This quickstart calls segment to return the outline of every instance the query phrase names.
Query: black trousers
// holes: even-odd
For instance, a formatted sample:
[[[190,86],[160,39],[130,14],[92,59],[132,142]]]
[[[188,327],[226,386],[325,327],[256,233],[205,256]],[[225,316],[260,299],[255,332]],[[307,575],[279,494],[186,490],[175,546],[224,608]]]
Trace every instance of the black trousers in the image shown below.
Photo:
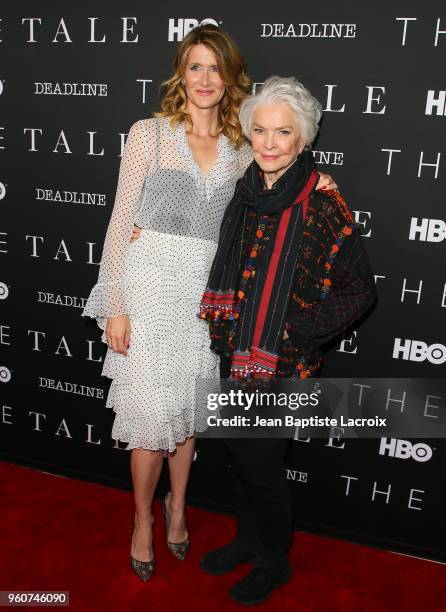
[[[261,556],[263,563],[274,568],[286,564],[293,533],[293,517],[290,494],[285,476],[285,459],[292,439],[234,438],[224,440],[230,457],[231,469],[234,479],[234,505],[238,521],[238,526],[236,540],[241,550],[254,556]],[[229,377],[230,360],[222,355],[220,363],[220,373],[222,378]]]

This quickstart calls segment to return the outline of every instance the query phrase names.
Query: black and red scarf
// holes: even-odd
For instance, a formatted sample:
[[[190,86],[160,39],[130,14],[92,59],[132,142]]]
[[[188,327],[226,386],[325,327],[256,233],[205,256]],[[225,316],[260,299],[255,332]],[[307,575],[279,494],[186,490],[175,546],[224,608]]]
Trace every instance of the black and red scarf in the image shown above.
[[[311,150],[305,149],[296,160],[269,190],[265,190],[263,172],[254,160],[237,184],[234,196],[225,213],[220,230],[219,244],[210,273],[207,287],[202,298],[199,316],[214,325],[223,326],[232,350],[231,376],[242,379],[274,377],[276,371],[301,240],[306,207],[310,195],[318,182],[319,176],[315,169]],[[248,253],[244,252],[247,213],[249,209],[255,210],[259,225],[253,243],[249,244]],[[256,249],[262,241],[264,224],[266,219],[275,221],[261,249]],[[211,348],[225,350],[212,344]]]

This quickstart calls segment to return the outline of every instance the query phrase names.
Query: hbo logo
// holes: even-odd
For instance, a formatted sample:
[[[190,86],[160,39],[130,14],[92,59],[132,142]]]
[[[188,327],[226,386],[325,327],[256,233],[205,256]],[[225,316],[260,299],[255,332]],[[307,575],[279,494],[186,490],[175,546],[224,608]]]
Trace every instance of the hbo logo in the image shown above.
[[[211,18],[205,18],[200,23],[197,19],[187,18],[181,18],[176,20],[174,19],[169,19],[169,25],[168,40],[171,41],[177,40],[178,41],[182,41],[185,36],[196,27],[199,25],[205,25],[210,24],[214,25],[218,27],[219,25],[217,21]]]
[[[2,383],[6,383],[10,381],[11,379],[11,371],[5,366],[0,366],[0,382]]]
[[[395,338],[393,353],[393,358],[396,359],[401,358],[405,360],[409,360],[418,362],[422,362],[426,360],[435,365],[439,365],[446,362],[446,346],[440,343],[436,343],[429,346],[425,342],[412,340],[403,340],[399,338]]]
[[[446,224],[443,220],[423,218],[419,222],[419,218],[412,218],[411,223],[409,237],[410,240],[416,240],[418,235],[419,241],[440,242],[446,239]]]
[[[425,462],[430,460],[433,453],[431,447],[424,443],[418,443],[413,445],[410,441],[391,438],[389,439],[385,438],[381,438],[379,453],[381,455],[386,455],[386,451],[389,456],[403,459],[407,459],[411,458],[419,462]]]

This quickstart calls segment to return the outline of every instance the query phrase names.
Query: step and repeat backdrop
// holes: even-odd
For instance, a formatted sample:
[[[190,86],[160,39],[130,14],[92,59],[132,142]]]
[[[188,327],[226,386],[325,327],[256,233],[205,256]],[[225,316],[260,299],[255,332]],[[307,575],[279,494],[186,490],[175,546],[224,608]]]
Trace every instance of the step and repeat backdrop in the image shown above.
[[[109,381],[100,375],[106,348],[94,321],[81,318],[82,307],[97,278],[104,237],[113,205],[120,159],[131,124],[159,109],[159,83],[170,75],[174,49],[191,28],[206,20],[222,27],[234,37],[247,60],[248,72],[257,85],[273,74],[297,76],[323,104],[324,116],[314,153],[319,169],[333,175],[356,218],[375,271],[379,302],[373,313],[329,348],[322,375],[333,377],[365,377],[436,378],[444,376],[446,359],[445,186],[446,85],[443,70],[446,47],[446,11],[434,2],[393,2],[379,8],[354,2],[295,2],[210,4],[201,0],[187,3],[177,1],[162,4],[90,2],[86,4],[35,2],[2,5],[0,12],[0,437],[2,458],[55,472],[126,488],[130,487],[128,450],[110,437],[113,412],[104,407]],[[310,439],[301,432],[293,443],[286,474],[295,495],[297,527],[437,559],[446,559],[446,540],[442,522],[446,445],[442,439],[345,439],[340,428],[327,439]],[[198,444],[190,486],[190,502],[224,510],[231,510],[231,491],[227,459],[220,440],[201,439]],[[436,419],[445,406],[445,397],[426,396],[418,408],[426,419]],[[405,411],[404,394],[392,399],[400,411]]]

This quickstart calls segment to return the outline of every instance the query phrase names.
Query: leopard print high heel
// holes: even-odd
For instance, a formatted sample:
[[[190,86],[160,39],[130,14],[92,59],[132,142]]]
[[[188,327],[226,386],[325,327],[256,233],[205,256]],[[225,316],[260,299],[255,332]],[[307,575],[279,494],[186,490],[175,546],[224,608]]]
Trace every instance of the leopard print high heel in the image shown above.
[[[167,541],[167,546],[171,554],[181,561],[185,560],[190,545],[190,541],[187,531],[185,541],[178,543],[174,543]],[[166,535],[168,532],[170,521],[167,509],[167,504],[166,502],[167,498],[170,494],[169,491],[162,501],[162,506],[164,519],[166,530]]]
[[[130,556],[130,562],[131,566],[137,575],[143,582],[147,582],[151,577],[153,573],[155,564],[155,559],[148,561],[142,561],[138,560],[131,555]],[[135,525],[134,523],[132,535],[132,539],[135,529]]]

